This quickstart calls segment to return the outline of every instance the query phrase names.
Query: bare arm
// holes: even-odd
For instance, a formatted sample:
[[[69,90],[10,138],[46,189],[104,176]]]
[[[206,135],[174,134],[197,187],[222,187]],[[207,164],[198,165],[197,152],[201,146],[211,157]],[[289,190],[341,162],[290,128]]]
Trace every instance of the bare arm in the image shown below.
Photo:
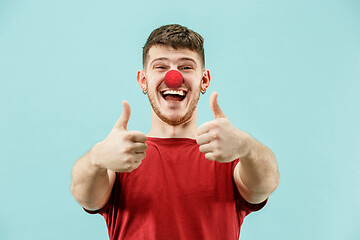
[[[93,149],[92,149],[78,160],[74,165],[72,172],[71,191],[75,199],[79,202],[81,206],[88,210],[96,210],[101,208],[105,205],[108,200],[110,196],[111,192],[115,179],[115,172],[111,170],[101,168],[95,165],[91,160],[92,159],[91,154],[93,153]]]
[[[145,134],[138,131],[127,131],[127,125],[131,111],[128,103],[124,100],[123,105],[123,112],[119,119],[106,139],[98,143],[87,153],[74,163],[72,172],[71,191],[74,197],[85,209],[92,210],[97,210],[103,207],[109,199],[115,179],[115,172],[129,172],[139,167],[142,161],[145,157],[145,151],[147,148]]]
[[[268,148],[249,136],[247,141],[248,149],[248,154],[243,157],[241,157],[239,162],[236,166],[234,170],[234,179],[238,189],[241,194],[245,200],[251,203],[258,203],[262,202],[267,199],[270,195],[277,187],[279,183],[279,174],[276,160],[274,155],[272,151]]]

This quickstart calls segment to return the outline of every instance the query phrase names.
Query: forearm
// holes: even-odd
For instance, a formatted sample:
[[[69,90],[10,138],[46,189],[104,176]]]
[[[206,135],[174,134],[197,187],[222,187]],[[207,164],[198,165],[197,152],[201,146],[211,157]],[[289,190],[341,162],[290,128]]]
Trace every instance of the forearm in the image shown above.
[[[277,187],[279,182],[279,174],[276,159],[273,153],[270,149],[254,139],[250,137],[248,143],[248,154],[241,158],[237,170],[242,183],[245,187],[247,195],[247,198],[251,201],[265,200]]]
[[[97,166],[92,162],[93,149],[92,149],[78,160],[75,162],[72,172],[71,191],[75,199],[85,208],[89,210],[95,210],[101,208],[107,201],[110,195],[115,178],[115,173],[111,171]]]

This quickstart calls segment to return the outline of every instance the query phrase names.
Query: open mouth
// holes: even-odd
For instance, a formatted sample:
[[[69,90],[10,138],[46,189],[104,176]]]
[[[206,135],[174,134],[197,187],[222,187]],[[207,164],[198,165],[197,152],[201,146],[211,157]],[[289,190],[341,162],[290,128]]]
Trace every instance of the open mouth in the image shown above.
[[[162,97],[167,101],[181,101],[185,99],[187,92],[183,90],[166,90],[162,92],[161,93]]]

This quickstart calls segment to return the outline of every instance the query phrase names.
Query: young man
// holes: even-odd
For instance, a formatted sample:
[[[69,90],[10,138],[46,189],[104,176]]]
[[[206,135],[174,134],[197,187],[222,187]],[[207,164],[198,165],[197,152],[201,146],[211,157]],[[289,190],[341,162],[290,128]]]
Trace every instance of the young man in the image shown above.
[[[98,143],[87,153],[76,162],[73,168],[71,190],[75,198],[88,213],[99,213],[105,218],[108,228],[110,239],[238,239],[241,225],[245,216],[262,208],[270,195],[278,186],[279,178],[276,160],[271,150],[254,139],[246,133],[234,127],[220,108],[217,102],[217,92],[210,95],[210,107],[214,115],[214,119],[197,127],[197,104],[200,94],[205,92],[209,85],[211,79],[209,70],[205,69],[203,43],[203,39],[199,34],[179,25],[167,25],[154,30],[149,37],[143,49],[143,70],[138,71],[137,80],[143,92],[147,94],[152,107],[151,128],[147,135],[138,131],[128,131],[127,126],[130,116],[130,105],[124,100],[122,114],[110,133],[104,140]],[[176,70],[181,79],[176,86],[164,80],[165,76],[170,70]]]

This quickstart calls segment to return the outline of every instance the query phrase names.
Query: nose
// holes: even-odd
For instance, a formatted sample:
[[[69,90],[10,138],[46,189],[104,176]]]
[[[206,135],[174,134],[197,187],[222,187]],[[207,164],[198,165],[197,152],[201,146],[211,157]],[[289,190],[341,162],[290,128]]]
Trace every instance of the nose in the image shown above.
[[[181,73],[179,71],[175,70],[171,70],[167,72],[164,79],[165,84],[170,88],[178,88],[182,85],[183,81],[183,77]]]

